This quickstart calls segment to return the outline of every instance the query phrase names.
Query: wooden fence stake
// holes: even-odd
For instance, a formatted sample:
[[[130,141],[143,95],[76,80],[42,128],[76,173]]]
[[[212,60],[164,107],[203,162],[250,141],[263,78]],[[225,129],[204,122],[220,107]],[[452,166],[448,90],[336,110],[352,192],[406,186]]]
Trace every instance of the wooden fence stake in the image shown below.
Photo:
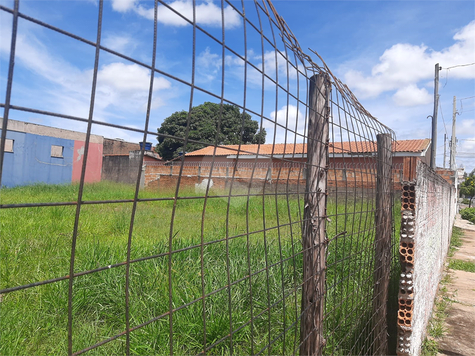
[[[387,355],[388,350],[387,329],[387,306],[391,259],[392,210],[391,178],[392,168],[392,159],[391,136],[388,134],[379,134],[377,137],[377,174],[376,197],[375,228],[375,254],[374,277],[373,306],[373,355]]]
[[[321,355],[325,344],[323,333],[323,324],[325,281],[326,251],[326,198],[327,180],[330,98],[331,83],[328,74],[323,73],[313,76],[310,80],[309,99],[307,158],[305,206],[304,211],[304,220],[302,232],[303,258],[302,311],[300,342],[300,355]]]

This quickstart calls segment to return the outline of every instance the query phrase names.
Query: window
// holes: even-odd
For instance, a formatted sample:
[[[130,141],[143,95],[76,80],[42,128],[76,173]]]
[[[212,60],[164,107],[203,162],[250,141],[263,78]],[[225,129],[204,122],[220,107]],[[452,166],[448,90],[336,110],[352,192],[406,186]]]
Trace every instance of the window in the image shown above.
[[[63,158],[63,151],[64,147],[62,146],[52,145],[51,148],[51,157]]]
[[[14,141],[15,140],[10,139],[6,139],[5,144],[5,152],[9,152],[13,153]]]

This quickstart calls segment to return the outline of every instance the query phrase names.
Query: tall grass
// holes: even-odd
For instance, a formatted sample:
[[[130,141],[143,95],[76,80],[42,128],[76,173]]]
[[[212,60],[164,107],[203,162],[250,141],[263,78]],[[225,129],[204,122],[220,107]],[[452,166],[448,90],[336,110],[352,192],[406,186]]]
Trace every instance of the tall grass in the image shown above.
[[[298,200],[257,196],[253,197],[207,198],[202,227],[204,199],[176,200],[172,236],[169,240],[174,200],[139,202],[136,211],[131,249],[131,260],[152,256],[161,256],[132,264],[130,272],[130,315],[132,328],[170,311],[169,282],[171,286],[171,308],[179,308],[188,303],[192,304],[173,313],[173,351],[178,354],[197,353],[224,338],[210,353],[229,353],[231,339],[227,335],[231,332],[233,352],[245,354],[265,349],[268,342],[277,339],[270,347],[270,353],[292,353],[295,332],[291,326],[296,317],[301,295],[293,291],[300,284],[301,268],[301,251]],[[66,276],[69,272],[72,236],[76,206],[48,206],[40,207],[1,209],[0,268],[0,289]],[[68,280],[4,294],[0,306],[0,354],[45,354],[66,352]],[[125,330],[125,265],[75,278],[73,304],[73,350],[80,350]],[[75,272],[81,272],[125,261],[132,208],[132,203],[83,204],[80,215],[75,260]],[[1,190],[1,204],[74,201],[77,194],[77,185],[59,186],[37,185]],[[164,317],[131,333],[131,347],[137,354],[169,354],[169,316]],[[133,187],[106,183],[85,186],[83,200],[96,201],[133,198]],[[124,338],[120,338],[95,350],[96,354],[114,354],[124,352]],[[174,192],[141,192],[141,198],[172,198]],[[183,191],[181,196],[197,196],[193,192]],[[287,226],[277,228],[277,219]],[[286,327],[286,340],[280,335]],[[183,250],[172,254],[170,259],[168,252]],[[205,303],[199,299],[206,294]],[[201,249],[201,240],[207,245]],[[203,253],[203,270],[200,264]]]
[[[293,354],[298,344],[302,266],[301,217],[303,206],[302,196],[210,197],[206,200],[189,190],[180,190],[180,196],[195,198],[174,200],[174,191],[140,191],[140,198],[160,198],[164,200],[139,202],[136,209],[131,248],[131,260],[157,256],[130,264],[130,326],[134,327],[156,318],[153,322],[130,333],[131,350],[136,354],[169,354],[171,345],[175,354],[197,354],[216,343],[210,350],[211,354],[245,354],[262,352],[269,354]],[[368,343],[373,277],[374,214],[371,199],[356,199],[352,204],[335,202],[330,198],[326,213],[332,217],[327,226],[329,238],[347,231],[329,243],[325,326],[328,354],[355,353]],[[76,206],[45,206],[39,207],[0,209],[0,289],[8,288],[64,276],[69,273],[72,237]],[[68,280],[4,294],[0,299],[0,354],[64,354],[67,350]],[[77,351],[125,331],[125,265],[74,278],[73,302],[73,349]],[[75,273],[126,262],[132,203],[82,204],[79,222],[75,258]],[[71,202],[77,199],[78,186],[35,185],[0,190],[1,204],[56,202]],[[83,201],[99,201],[134,198],[134,187],[103,182],[85,186]],[[125,338],[121,337],[94,350],[94,354],[119,354],[124,352]],[[174,341],[170,346],[170,331]],[[170,305],[174,312],[169,317]]]

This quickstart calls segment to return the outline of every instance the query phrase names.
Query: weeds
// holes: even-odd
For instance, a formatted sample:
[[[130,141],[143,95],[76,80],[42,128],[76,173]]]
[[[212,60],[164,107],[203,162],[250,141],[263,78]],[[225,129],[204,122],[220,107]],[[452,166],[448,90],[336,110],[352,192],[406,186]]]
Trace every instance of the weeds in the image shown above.
[[[448,257],[453,257],[455,251],[459,249],[462,245],[463,230],[460,228],[454,226],[452,230],[452,234],[449,248]]]
[[[455,259],[451,259],[453,260],[450,260],[448,268],[450,269],[466,271],[467,272],[475,272],[475,264],[474,262],[461,260]]]
[[[446,333],[445,320],[447,316],[447,311],[453,302],[453,300],[448,292],[447,285],[451,283],[451,276],[447,269],[458,269],[453,267],[454,263],[458,266],[457,260],[450,259],[458,248],[462,246],[463,230],[454,226],[452,232],[448,255],[449,259],[449,264],[444,273],[444,276],[441,281],[439,287],[438,295],[437,295],[428,328],[427,336],[423,342],[421,354],[423,356],[436,356],[438,353],[438,344],[437,339],[440,339]]]
[[[174,192],[141,191],[133,226],[130,267],[129,304],[130,326],[135,327],[154,319],[155,321],[130,333],[131,350],[137,354],[195,354],[212,345],[211,354],[250,353],[292,354],[299,340],[302,266],[301,218],[303,198],[298,194],[279,197],[262,195],[225,198],[210,196],[206,201],[192,191],[180,190],[179,196],[188,198],[174,200]],[[100,203],[106,200],[128,200],[134,197],[134,187],[102,182],[85,186],[83,201],[95,203],[82,205],[78,228],[75,257],[75,273],[112,265],[119,266],[74,278],[73,295],[73,351],[77,351],[125,331],[125,266],[119,264],[125,261],[129,234],[132,203]],[[328,245],[327,293],[326,308],[327,351],[335,353],[354,353],[371,344],[368,305],[360,295],[372,296],[374,209],[370,199],[355,199],[354,204],[338,204],[330,198],[326,214],[336,217],[327,224],[328,237],[338,236]],[[68,275],[76,205],[0,209],[0,289],[9,288]],[[68,279],[2,295],[0,306],[0,354],[61,354],[67,352]],[[54,202],[71,202],[77,198],[77,185],[36,185],[1,190],[0,204]],[[98,356],[124,353],[125,337],[120,337],[93,350]]]
[[[423,343],[422,345],[421,356],[436,356],[438,353],[438,344],[436,340],[426,338]]]
[[[174,192],[158,192],[140,191],[140,198],[160,198],[164,200],[138,203],[132,235],[131,260],[152,256],[158,257],[134,263],[130,266],[130,322],[133,327],[157,317],[156,322],[131,333],[131,349],[140,354],[168,354],[171,346],[176,354],[194,354],[221,340],[210,352],[218,354],[231,352],[231,331],[233,352],[244,354],[265,350],[269,339],[277,339],[271,346],[271,353],[293,353],[293,339],[298,325],[291,326],[299,312],[302,268],[300,234],[299,200],[293,197],[276,201],[275,197],[258,196],[234,199],[208,198],[203,221],[204,200],[192,192],[184,191],[180,195],[193,197],[177,201],[171,240],[170,227]],[[43,207],[0,209],[0,288],[8,288],[65,276],[69,273],[70,254],[76,206],[47,206]],[[66,353],[68,280],[57,282],[5,294],[0,305],[0,354],[51,354]],[[73,300],[73,348],[77,351],[115,335],[125,330],[125,265],[75,278]],[[75,272],[81,272],[125,262],[132,203],[83,204],[79,221],[75,259]],[[36,185],[1,190],[1,204],[74,201],[78,186],[58,186]],[[84,186],[84,201],[100,202],[105,200],[132,199],[134,187],[103,183]],[[95,354],[117,354],[124,352],[125,338],[119,338],[95,350]],[[172,307],[173,343],[169,341],[170,303]],[[232,285],[228,287],[227,270]],[[280,338],[285,329],[287,339]],[[278,227],[277,217],[284,226]],[[245,233],[248,224],[250,235]],[[252,287],[252,300],[249,294]]]
[[[447,272],[441,282],[441,286],[437,295],[428,328],[428,334],[424,341],[423,340],[421,355],[426,356],[436,356],[438,353],[438,344],[437,339],[440,339],[446,333],[445,320],[447,316],[447,311],[453,302],[448,293],[447,287],[444,285],[450,283],[450,276]]]

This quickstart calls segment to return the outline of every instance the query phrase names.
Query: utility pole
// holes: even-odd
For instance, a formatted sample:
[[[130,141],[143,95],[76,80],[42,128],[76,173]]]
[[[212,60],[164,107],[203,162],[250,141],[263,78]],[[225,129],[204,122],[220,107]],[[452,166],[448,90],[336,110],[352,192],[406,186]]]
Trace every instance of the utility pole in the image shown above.
[[[452,135],[450,147],[450,169],[452,170],[456,170],[455,158],[456,144],[456,136],[455,138],[456,132],[456,113],[457,115],[456,108],[456,96],[454,96],[453,101],[453,116],[452,131]]]
[[[438,91],[439,75],[439,71],[443,68],[439,66],[439,62],[435,65],[435,69],[434,92],[434,110],[432,118],[432,135],[431,139],[432,143],[431,150],[431,156],[430,167],[435,170],[436,166],[436,157],[437,135],[437,122],[438,100]]]
[[[446,146],[447,134],[444,134],[444,152],[443,167],[445,170],[446,166]]]

